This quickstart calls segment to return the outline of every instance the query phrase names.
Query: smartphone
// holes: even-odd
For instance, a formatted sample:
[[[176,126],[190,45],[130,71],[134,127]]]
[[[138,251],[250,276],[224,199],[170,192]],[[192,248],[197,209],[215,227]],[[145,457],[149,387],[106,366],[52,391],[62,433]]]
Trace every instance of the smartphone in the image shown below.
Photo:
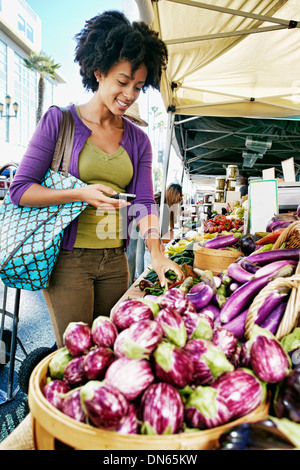
[[[117,199],[123,199],[129,201],[135,200],[136,196],[135,194],[123,193],[118,193],[115,195],[111,196],[112,198]]]

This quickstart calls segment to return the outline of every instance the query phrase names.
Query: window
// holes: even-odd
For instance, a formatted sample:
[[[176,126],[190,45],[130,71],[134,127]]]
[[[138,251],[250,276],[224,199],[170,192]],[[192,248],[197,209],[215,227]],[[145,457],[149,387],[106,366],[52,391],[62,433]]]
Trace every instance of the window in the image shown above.
[[[5,103],[5,97],[7,93],[7,46],[4,42],[0,40],[0,102]],[[5,120],[3,119],[4,120],[0,120],[0,141],[5,140],[5,133],[6,129],[5,124]]]
[[[33,28],[28,24],[26,24],[26,36],[33,44],[34,37]]]
[[[25,33],[25,20],[21,17],[22,16],[18,14],[18,30]]]
[[[23,58],[16,53],[15,52],[14,73],[14,100],[19,103],[19,119],[16,120],[16,131],[14,137],[14,142],[17,144],[27,146],[36,126],[37,90],[37,73],[26,68],[23,63]]]

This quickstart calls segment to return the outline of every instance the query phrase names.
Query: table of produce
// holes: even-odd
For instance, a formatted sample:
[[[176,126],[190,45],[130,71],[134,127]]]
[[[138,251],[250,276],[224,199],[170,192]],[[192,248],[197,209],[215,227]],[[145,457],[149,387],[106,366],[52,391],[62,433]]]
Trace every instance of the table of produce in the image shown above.
[[[140,297],[122,299],[112,311],[110,318],[99,316],[91,326],[79,322],[69,324],[64,335],[65,346],[54,354],[49,364],[47,383],[43,387],[42,392],[55,408],[77,421],[117,433],[131,435],[173,435],[177,440],[189,433],[200,433],[227,425],[218,437],[217,449],[300,449],[300,328],[298,324],[300,308],[300,251],[299,220],[294,213],[268,224],[264,233],[244,235],[239,222],[229,224],[223,216],[218,216],[201,232],[191,231],[167,246],[166,254],[181,266],[185,274],[184,282],[178,282],[173,272],[167,272],[168,284],[162,289],[157,280],[157,276],[150,266],[135,286],[140,290]],[[209,270],[194,266],[194,244],[213,249],[238,251],[237,259],[226,269],[216,274]],[[294,317],[288,329],[278,336],[278,328],[287,312],[290,301]],[[267,415],[249,422],[247,418],[264,403],[268,403]],[[265,297],[251,319],[249,315],[257,296],[266,291]],[[292,248],[283,237],[287,228],[294,226]],[[280,219],[284,226],[276,224]]]

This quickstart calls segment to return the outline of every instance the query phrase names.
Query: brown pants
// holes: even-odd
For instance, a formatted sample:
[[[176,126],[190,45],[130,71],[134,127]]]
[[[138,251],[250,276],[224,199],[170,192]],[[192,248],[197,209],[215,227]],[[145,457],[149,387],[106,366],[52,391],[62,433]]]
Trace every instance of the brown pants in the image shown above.
[[[63,347],[63,334],[67,326],[71,322],[79,321],[92,324],[93,319],[101,315],[109,316],[111,309],[128,288],[128,270],[127,259],[123,248],[112,248],[108,249],[85,249],[61,250],[57,263],[51,276],[49,287],[43,291],[45,300],[51,319],[58,348]]]

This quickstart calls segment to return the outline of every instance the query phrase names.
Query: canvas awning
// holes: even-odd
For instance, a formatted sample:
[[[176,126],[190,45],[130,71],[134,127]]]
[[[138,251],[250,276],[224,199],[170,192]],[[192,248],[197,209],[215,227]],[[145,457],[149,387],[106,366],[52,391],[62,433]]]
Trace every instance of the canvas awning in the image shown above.
[[[136,0],[142,19],[151,24],[168,46],[169,62],[162,79],[161,91],[165,106],[169,113],[169,133],[174,132],[183,161],[190,174],[224,174],[224,164],[238,163],[239,167],[243,167],[242,151],[246,151],[246,138],[272,139],[272,145],[263,158],[257,159],[255,164],[249,172],[260,176],[264,165],[280,168],[280,160],[293,156],[300,165],[298,148],[300,125],[297,119],[300,115],[300,2],[295,0],[209,0],[202,2],[195,0]],[[292,123],[288,118],[295,118]],[[174,138],[169,136],[169,143]]]

